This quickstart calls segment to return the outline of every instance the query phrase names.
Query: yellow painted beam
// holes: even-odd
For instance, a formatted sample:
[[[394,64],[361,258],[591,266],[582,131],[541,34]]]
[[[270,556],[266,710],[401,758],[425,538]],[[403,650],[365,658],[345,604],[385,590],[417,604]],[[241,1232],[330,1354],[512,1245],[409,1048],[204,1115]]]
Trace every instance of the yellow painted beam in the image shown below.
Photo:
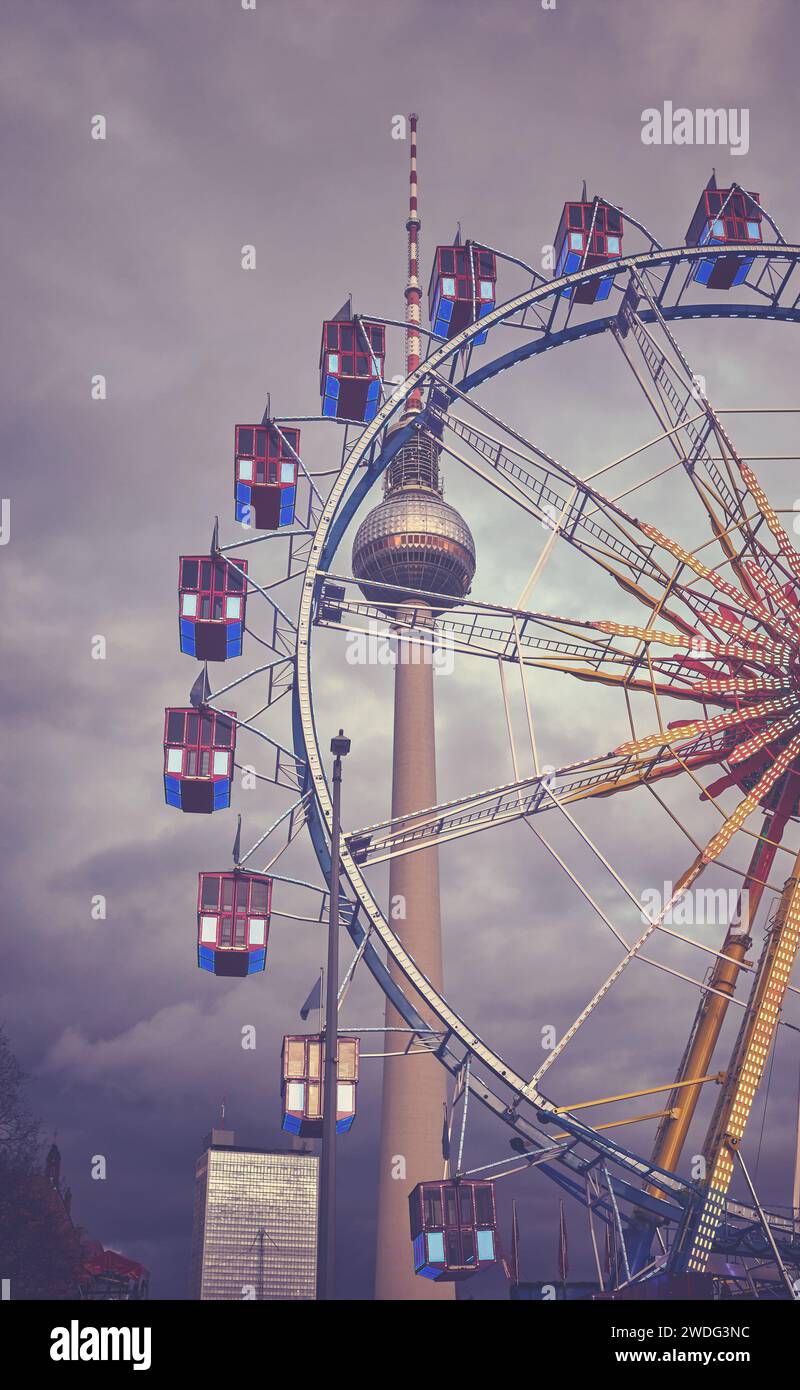
[[[702,1084],[711,1081],[719,1083],[725,1080],[726,1073],[720,1072],[678,1082],[672,1081],[655,1087],[609,1096],[565,1106],[558,1107],[556,1113],[560,1114],[604,1104],[617,1102],[678,1089],[682,1087]]]

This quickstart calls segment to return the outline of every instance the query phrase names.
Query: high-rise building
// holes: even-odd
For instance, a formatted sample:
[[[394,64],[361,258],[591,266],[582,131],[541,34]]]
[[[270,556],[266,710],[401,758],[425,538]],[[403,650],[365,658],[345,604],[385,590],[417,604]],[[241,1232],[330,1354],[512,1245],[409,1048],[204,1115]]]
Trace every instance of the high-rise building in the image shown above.
[[[414,637],[398,642],[394,701],[392,818],[398,818],[437,804],[432,643],[436,613],[467,594],[475,569],[475,547],[468,525],[444,499],[439,466],[440,447],[420,422],[387,467],[384,498],[359,527],[353,546],[353,572],[362,582],[363,593],[401,623],[409,620],[402,606],[406,592],[413,610]],[[416,1277],[413,1269],[409,1224],[408,1194],[420,1182],[441,1177],[443,1110],[446,1099],[446,1073],[434,1056],[417,1051],[412,1056],[387,1056],[384,1060],[380,1142],[376,1298],[383,1300],[453,1299],[453,1285]],[[434,846],[390,861],[389,900],[405,904],[405,917],[395,923],[404,945],[427,979],[441,992],[443,982],[438,850]],[[418,235],[416,117],[410,116],[411,169],[406,300],[406,370],[408,375],[420,365],[420,300]],[[410,394],[399,427],[415,424],[423,406],[417,389]],[[386,1024],[389,1029],[403,1022],[387,1000]],[[410,997],[425,1019],[425,1003],[411,990]],[[396,1051],[395,1034],[387,1033],[386,1052]],[[390,973],[407,986],[399,968],[390,962]]]
[[[191,1286],[192,1297],[201,1300],[280,1300],[315,1298],[319,1156],[300,1147],[283,1151],[237,1147],[233,1131],[216,1129],[208,1135],[196,1166],[193,1227]]]

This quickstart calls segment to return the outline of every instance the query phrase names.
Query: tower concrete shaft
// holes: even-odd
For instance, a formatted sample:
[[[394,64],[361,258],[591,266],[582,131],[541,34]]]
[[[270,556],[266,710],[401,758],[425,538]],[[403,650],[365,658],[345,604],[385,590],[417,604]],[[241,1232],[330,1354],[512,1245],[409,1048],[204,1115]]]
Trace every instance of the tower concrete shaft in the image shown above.
[[[433,1055],[423,1054],[384,1058],[379,1170],[376,1298],[380,1300],[447,1300],[455,1297],[453,1284],[438,1284],[414,1274],[410,1247],[408,1194],[418,1182],[441,1176],[443,1165],[441,1140],[446,1099],[446,1071]],[[437,804],[434,708],[434,670],[429,646],[402,642],[395,674],[392,816],[397,817]],[[433,847],[391,860],[389,885],[391,922],[407,951],[436,989],[442,990],[443,980],[438,850]],[[428,1024],[425,1005],[392,961],[389,969]],[[407,1041],[407,1033],[385,1033],[385,1052],[402,1051]],[[386,1028],[405,1026],[402,1018],[387,1000]]]

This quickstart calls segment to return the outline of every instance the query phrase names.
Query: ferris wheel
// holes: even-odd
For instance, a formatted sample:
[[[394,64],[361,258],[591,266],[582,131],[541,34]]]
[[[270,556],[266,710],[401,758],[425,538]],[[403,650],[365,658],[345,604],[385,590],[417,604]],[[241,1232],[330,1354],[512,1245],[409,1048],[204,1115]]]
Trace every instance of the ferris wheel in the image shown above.
[[[426,1049],[452,1078],[464,1122],[471,1097],[507,1128],[515,1159],[431,1179],[412,1194],[409,1262],[431,1280],[464,1278],[501,1259],[493,1191],[499,1172],[535,1169],[586,1208],[596,1256],[598,1227],[613,1255],[597,1272],[604,1289],[664,1278],[702,1278],[724,1254],[731,1294],[794,1292],[800,1257],[798,1195],[782,1210],[764,1210],[742,1142],[780,1030],[800,1025],[791,975],[800,945],[800,553],[752,453],[736,450],[738,415],[751,427],[767,414],[745,400],[735,411],[716,407],[680,336],[683,320],[800,322],[799,246],[788,243],[756,192],[711,181],[702,193],[682,246],[664,247],[632,213],[585,191],[560,214],[549,278],[513,253],[459,237],[435,251],[429,294],[430,325],[355,314],[349,300],[323,327],[320,361],[321,417],[272,415],[235,428],[234,520],[245,528],[239,540],[222,544],[215,525],[210,554],[180,557],[180,649],[204,664],[188,706],[166,711],[165,798],[184,812],[214,812],[231,806],[238,743],[253,737],[262,753],[257,775],[291,796],[248,849],[237,831],[232,868],[199,875],[198,965],[230,978],[265,970],[270,922],[284,891],[305,891],[322,921],[330,875],[333,807],[316,720],[320,630],[435,646],[498,672],[497,697],[514,777],[371,824],[359,825],[351,807],[341,850],[341,920],[355,947],[339,997],[357,969],[368,968],[417,1048]],[[581,915],[613,937],[617,956],[533,1069],[522,1073],[470,1021],[470,1000],[452,999],[419,966],[381,898],[379,867],[472,837],[489,862],[502,825],[526,825],[564,875]],[[653,427],[585,476],[543,448],[491,398],[495,379],[535,369],[542,354],[602,336]],[[558,1065],[615,998],[621,981],[649,969],[692,995],[697,1011],[668,1083],[572,1101],[558,1087]],[[392,521],[392,498],[412,460],[416,491],[427,468],[431,495],[440,458],[470,479],[531,525],[530,562],[514,606],[470,591],[476,557],[469,530],[440,497],[418,498],[416,529]],[[587,808],[613,801],[633,829],[645,797],[689,848],[683,861],[663,864],[664,899],[629,928],[640,894],[584,822]],[[616,698],[618,713],[557,765],[542,763],[533,677]],[[283,1059],[284,1126],[293,1133],[320,1132],[320,1036],[286,1038]],[[678,909],[707,870],[722,864],[735,880],[735,907],[716,940],[677,928]],[[359,1037],[347,1035],[340,1059],[337,1129],[352,1125],[359,1065]],[[555,612],[534,602],[556,557],[564,557],[578,612]],[[611,908],[547,835],[559,823],[618,897]],[[426,341],[401,380],[386,381],[387,335],[409,336],[409,324]],[[309,833],[322,878],[317,884],[284,874],[284,856],[302,832]],[[683,1162],[688,1130],[711,1090],[715,1095],[699,1169]],[[263,661],[213,688],[206,665],[239,657],[263,643]],[[336,445],[325,469],[307,467],[300,437],[313,423]],[[521,689],[532,772],[526,776],[507,689],[511,673]],[[457,1241],[449,1243],[447,1210],[453,1187],[470,1193]],[[679,969],[650,948],[675,941],[696,954],[696,970]],[[230,692],[258,683],[258,708],[244,719],[229,707]],[[700,800],[703,820],[688,823],[672,790],[689,786]],[[284,695],[291,704],[291,744],[278,737],[270,720]],[[275,562],[259,580],[242,552],[258,544]],[[656,1121],[655,1139],[641,1153],[630,1137],[638,1121]],[[387,476],[391,483],[378,521],[364,511]],[[640,1117],[624,1108],[644,1095],[658,1107]],[[344,543],[358,525],[352,564]],[[732,1046],[723,1024],[738,1015]],[[747,1199],[730,1194],[735,1173]],[[666,479],[673,506],[661,505]]]

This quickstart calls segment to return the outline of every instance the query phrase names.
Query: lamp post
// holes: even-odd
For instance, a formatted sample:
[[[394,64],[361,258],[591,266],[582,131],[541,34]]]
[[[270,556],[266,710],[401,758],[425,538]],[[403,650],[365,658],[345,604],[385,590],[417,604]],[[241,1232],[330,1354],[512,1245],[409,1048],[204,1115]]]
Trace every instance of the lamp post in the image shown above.
[[[334,755],[328,937],[324,1050],[323,1118],[318,1227],[317,1278],[317,1300],[333,1300],[335,1277],[336,1160],[337,1063],[338,1043],[338,978],[340,825],[342,759],[350,750],[350,741],[340,728],[339,734],[331,740],[331,751]]]

